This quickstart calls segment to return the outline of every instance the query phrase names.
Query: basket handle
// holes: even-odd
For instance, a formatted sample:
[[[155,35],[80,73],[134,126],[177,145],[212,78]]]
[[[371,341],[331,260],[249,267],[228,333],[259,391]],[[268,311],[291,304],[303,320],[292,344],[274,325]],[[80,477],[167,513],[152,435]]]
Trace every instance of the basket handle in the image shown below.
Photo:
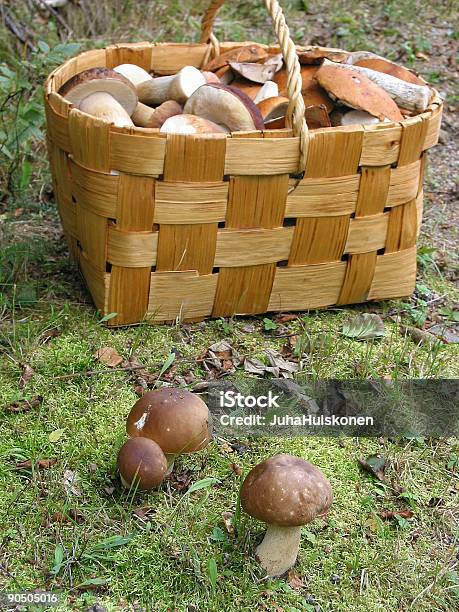
[[[287,91],[290,102],[286,114],[286,120],[287,126],[291,126],[294,134],[300,138],[300,170],[304,171],[306,164],[308,128],[305,119],[305,106],[301,91],[302,87],[301,71],[295,45],[292,39],[281,8],[277,0],[265,0],[266,7],[272,19],[275,32],[277,36],[287,70]],[[226,0],[212,0],[202,20],[202,26],[201,43],[212,43],[215,55],[219,55],[220,51],[218,41],[212,31],[216,14]]]

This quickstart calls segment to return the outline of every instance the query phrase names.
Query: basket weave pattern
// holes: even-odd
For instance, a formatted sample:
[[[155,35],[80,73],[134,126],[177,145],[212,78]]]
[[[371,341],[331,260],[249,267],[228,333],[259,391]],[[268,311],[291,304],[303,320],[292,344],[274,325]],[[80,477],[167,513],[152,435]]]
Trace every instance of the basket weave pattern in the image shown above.
[[[422,185],[427,149],[437,144],[442,104],[437,97],[425,113],[399,123],[320,129],[309,132],[306,172],[300,182],[288,176],[299,172],[300,142],[289,129],[223,135],[187,136],[164,134],[154,129],[118,128],[74,109],[57,93],[61,85],[75,74],[92,67],[135,63],[156,74],[173,74],[186,64],[200,67],[208,52],[208,44],[136,44],[114,46],[81,54],[54,71],[47,81],[45,98],[50,160],[61,220],[71,252],[101,313],[119,313],[108,324],[121,326],[146,320],[157,323],[176,320],[195,321],[210,316],[226,316],[284,310],[305,310],[409,295],[414,287],[416,271],[416,242],[422,215]],[[242,43],[221,43],[222,53]],[[266,47],[272,53],[280,52],[278,46]]]

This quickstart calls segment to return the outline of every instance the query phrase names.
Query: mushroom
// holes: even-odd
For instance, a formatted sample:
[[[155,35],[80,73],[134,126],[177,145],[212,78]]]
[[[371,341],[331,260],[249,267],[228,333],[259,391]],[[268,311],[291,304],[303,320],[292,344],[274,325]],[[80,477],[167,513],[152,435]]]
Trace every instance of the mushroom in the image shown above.
[[[133,124],[130,118],[136,107],[138,100],[135,88],[128,79],[114,71],[103,67],[97,67],[82,72],[74,76],[60,88],[59,93],[77,108],[83,111],[121,126]]]
[[[352,125],[356,124],[367,125],[377,124],[381,121],[376,117],[364,111],[358,110],[353,110],[346,113],[342,114],[339,125]],[[384,119],[384,123],[388,121],[388,119]]]
[[[433,95],[433,91],[428,85],[420,85],[411,83],[389,74],[361,66],[350,64],[336,64],[325,59],[320,71],[331,68],[345,72],[353,72],[366,77],[388,94],[399,107],[411,111],[422,112],[428,107]]]
[[[280,576],[295,564],[299,547],[302,525],[309,523],[326,512],[332,503],[332,492],[330,484],[320,470],[308,462],[298,457],[286,454],[279,454],[260,463],[251,470],[243,482],[240,495],[242,507],[249,515],[269,525],[263,540],[256,550],[257,558],[269,577]]]
[[[135,487],[139,490],[149,490],[159,485],[163,480],[167,470],[167,461],[163,451],[157,443],[150,439],[143,437],[137,437],[127,440],[120,450],[118,455],[117,464],[123,486],[127,488]]]
[[[371,52],[365,51],[350,53],[345,63],[366,68],[387,74],[400,79],[406,82],[422,86],[425,85],[425,81],[406,68],[389,60]]]
[[[328,92],[331,97],[341,104],[355,109],[365,111],[381,120],[387,118],[393,121],[399,121],[403,119],[399,109],[388,93],[363,74],[356,74],[346,66],[330,63],[322,65],[316,75],[317,82]]]
[[[306,65],[301,67],[302,85],[302,94],[304,101],[306,107],[313,105],[325,105],[329,113],[334,107],[334,103],[323,88],[318,83],[315,79],[315,76],[321,66],[315,65]],[[279,95],[283,96],[287,96],[287,70],[284,68],[273,77],[273,81],[276,82],[279,88]]]
[[[221,82],[219,78],[215,73],[208,71],[201,71],[205,79],[206,83],[215,83],[220,84]]]
[[[326,109],[325,105],[314,105],[305,108],[305,118],[307,125],[309,129],[316,129],[324,127],[331,127],[330,117]]]
[[[147,393],[140,398],[134,405],[128,417],[126,427],[128,435],[132,437],[147,437],[156,442],[166,455],[168,462],[168,474],[172,470],[176,454],[196,452],[206,447],[211,438],[210,427],[210,416],[206,404],[196,395],[184,389],[170,388],[162,388]]]
[[[120,73],[130,80],[136,87],[139,99],[143,103],[149,105],[158,105],[170,99],[183,104],[195,90],[207,81],[201,71],[192,66],[186,66],[180,70],[176,75],[164,76],[153,78],[144,70],[138,66],[131,64],[123,64],[115,68],[115,71]]]
[[[132,116],[132,119],[136,125],[148,128],[160,128],[164,123],[168,119],[183,112],[182,106],[173,100],[169,100],[154,109],[140,102],[138,104]]]
[[[276,65],[274,64],[241,63],[239,62],[229,61],[229,65],[234,72],[250,81],[263,84],[271,80],[276,72]]]
[[[217,133],[228,133],[228,129],[211,121],[199,116],[188,114],[181,114],[169,118],[164,122],[160,130],[160,131],[165,133],[186,134]]]
[[[235,79],[231,81],[231,87],[235,88],[241,91],[245,94],[252,100],[254,100],[263,87],[262,85],[252,82],[242,78],[238,78],[240,79]],[[222,84],[227,84],[229,83],[224,83],[222,80]]]
[[[277,84],[272,81],[266,81],[257,94],[254,99],[254,103],[257,104],[268,98],[275,97],[279,96],[279,90]]]
[[[262,130],[264,126],[263,120],[260,112],[251,99],[247,95],[235,88],[227,86],[215,84],[206,84],[197,89],[191,97],[187,101],[184,108],[185,113],[197,115],[221,125],[227,126],[230,131],[245,131]]]
[[[277,118],[285,117],[289,103],[289,99],[285,97],[281,96],[275,96],[273,97],[269,97],[257,103],[257,105],[262,115],[263,119],[265,123]]]
[[[336,62],[345,62],[350,53],[337,49],[333,49],[317,46],[315,47],[311,47],[302,51],[298,52],[298,58],[301,65],[318,65],[322,64],[323,60],[326,59]]]
[[[229,61],[242,62],[257,62],[268,57],[268,53],[265,48],[259,45],[253,44],[232,49],[218,56],[209,62],[202,70],[214,72],[223,67],[228,65]]]

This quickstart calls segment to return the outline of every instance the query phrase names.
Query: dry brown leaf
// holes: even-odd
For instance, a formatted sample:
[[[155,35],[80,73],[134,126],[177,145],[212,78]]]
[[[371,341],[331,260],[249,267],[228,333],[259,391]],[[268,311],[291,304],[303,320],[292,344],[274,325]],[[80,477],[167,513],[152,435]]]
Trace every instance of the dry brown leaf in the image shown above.
[[[234,462],[230,464],[230,467],[235,474],[239,476],[242,474],[242,469]]]
[[[413,517],[413,511],[406,509],[404,510],[394,511],[384,510],[379,513],[379,516],[383,519],[391,519],[395,517],[395,516],[399,516],[403,518],[408,519]]]
[[[32,460],[28,460],[16,463],[16,469],[32,469],[32,465],[36,468],[44,470],[48,469],[57,463],[57,459],[53,458],[54,459],[40,459],[34,463]]]
[[[103,363],[109,367],[117,367],[123,362],[123,358],[119,354],[115,348],[111,347],[101,347],[94,355],[97,360]]]
[[[34,408],[39,406],[43,400],[43,396],[37,396],[30,400],[19,400],[10,404],[5,407],[5,411],[6,410],[10,412],[17,413],[26,412]]]
[[[234,533],[233,517],[233,513],[227,511],[222,513],[222,517],[224,524],[226,530],[229,535],[233,535]]]
[[[291,569],[288,573],[288,579],[287,579],[289,586],[293,589],[297,591],[300,591],[303,587],[304,589],[304,583],[303,581],[294,570]]]
[[[19,383],[19,386],[22,390],[32,378],[34,376],[35,372],[31,366],[27,364],[22,364],[22,371]]]
[[[54,338],[60,336],[61,334],[60,330],[57,328],[52,328],[50,329],[45,331],[41,336],[41,340],[42,344],[44,344],[48,342],[51,338]]]

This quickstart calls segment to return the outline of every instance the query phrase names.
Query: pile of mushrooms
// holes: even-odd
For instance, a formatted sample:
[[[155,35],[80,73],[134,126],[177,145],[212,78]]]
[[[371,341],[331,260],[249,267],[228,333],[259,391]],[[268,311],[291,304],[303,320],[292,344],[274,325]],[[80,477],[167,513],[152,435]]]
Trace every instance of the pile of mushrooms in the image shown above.
[[[161,132],[183,134],[220,133],[285,128],[289,101],[287,95],[287,71],[281,54],[271,54],[261,45],[250,45],[225,52],[211,61],[201,70],[192,66],[185,66],[177,74],[168,76],[153,76],[135,64],[123,64],[112,69],[93,68],[76,75],[61,87],[60,93],[79,110],[122,127],[158,128]],[[298,53],[301,66],[302,94],[306,106],[305,117],[309,130],[340,125],[363,124],[396,121],[425,111],[433,96],[433,91],[424,81],[409,70],[371,52],[347,52],[317,47],[310,47]]]

